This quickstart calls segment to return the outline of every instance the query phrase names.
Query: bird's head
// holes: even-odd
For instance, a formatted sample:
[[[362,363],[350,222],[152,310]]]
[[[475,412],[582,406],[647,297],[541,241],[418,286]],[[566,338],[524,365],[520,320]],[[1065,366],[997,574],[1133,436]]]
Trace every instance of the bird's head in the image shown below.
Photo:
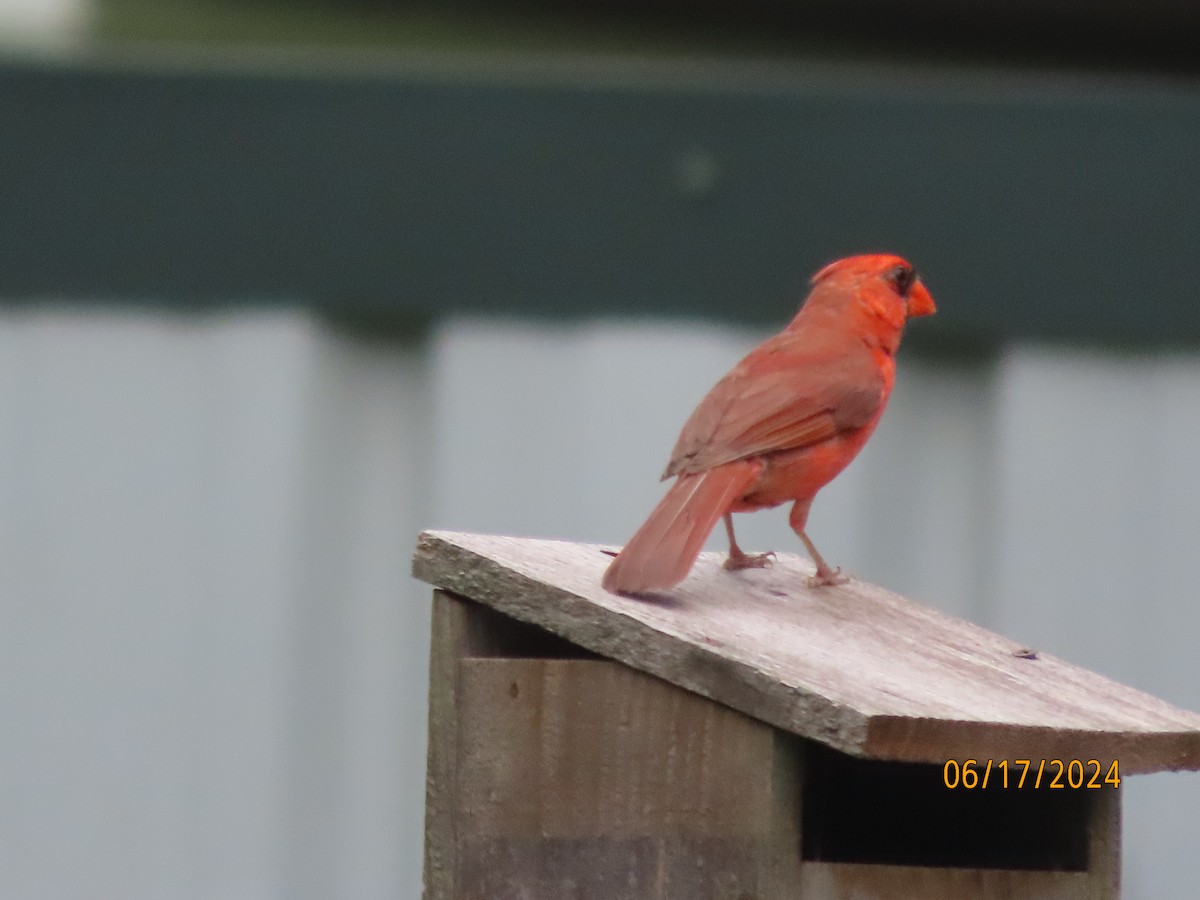
[[[908,318],[932,315],[937,311],[934,300],[919,278],[914,267],[902,257],[888,254],[870,254],[844,258],[827,265],[812,277],[814,291],[821,285],[834,286],[848,290],[889,318],[897,319],[901,323]]]

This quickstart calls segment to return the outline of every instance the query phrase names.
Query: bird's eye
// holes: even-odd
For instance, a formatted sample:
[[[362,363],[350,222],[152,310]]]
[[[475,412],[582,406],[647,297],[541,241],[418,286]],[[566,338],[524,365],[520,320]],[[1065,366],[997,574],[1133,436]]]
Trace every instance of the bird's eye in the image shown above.
[[[909,265],[901,264],[890,270],[885,277],[893,284],[898,294],[902,297],[907,297],[917,277],[915,270]]]

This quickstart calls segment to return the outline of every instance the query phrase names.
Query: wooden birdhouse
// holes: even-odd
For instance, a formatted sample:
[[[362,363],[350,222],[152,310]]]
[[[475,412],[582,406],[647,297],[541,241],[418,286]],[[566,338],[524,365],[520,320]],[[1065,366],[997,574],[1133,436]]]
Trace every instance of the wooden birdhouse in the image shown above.
[[[685,583],[654,599],[621,598],[602,591],[599,578],[611,558],[598,546],[454,533],[421,535],[413,572],[434,587],[424,896],[429,900],[667,900],[778,900],[782,898],[1115,898],[1119,891],[1120,786],[1127,776],[1156,770],[1200,768],[1200,716],[866,583],[808,590],[809,562],[782,554],[771,569],[726,573],[706,554]]]

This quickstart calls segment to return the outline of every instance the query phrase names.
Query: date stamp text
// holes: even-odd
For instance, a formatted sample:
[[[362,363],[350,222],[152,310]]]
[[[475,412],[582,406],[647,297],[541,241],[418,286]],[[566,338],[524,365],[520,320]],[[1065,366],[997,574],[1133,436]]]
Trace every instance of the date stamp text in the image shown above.
[[[1116,759],[1106,763],[1096,759],[1049,759],[979,760],[974,758],[962,760],[948,759],[943,768],[943,781],[947,789],[983,790],[991,789],[1032,790],[1091,789],[1116,788],[1120,786],[1119,764]]]

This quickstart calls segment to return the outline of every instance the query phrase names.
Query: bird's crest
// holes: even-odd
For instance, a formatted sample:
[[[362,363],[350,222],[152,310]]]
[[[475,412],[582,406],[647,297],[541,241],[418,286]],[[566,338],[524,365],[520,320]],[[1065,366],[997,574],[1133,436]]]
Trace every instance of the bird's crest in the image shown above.
[[[882,272],[897,265],[906,264],[904,258],[891,254],[866,254],[839,259],[822,268],[812,276],[810,284],[815,285],[833,274],[846,271],[871,272]]]

